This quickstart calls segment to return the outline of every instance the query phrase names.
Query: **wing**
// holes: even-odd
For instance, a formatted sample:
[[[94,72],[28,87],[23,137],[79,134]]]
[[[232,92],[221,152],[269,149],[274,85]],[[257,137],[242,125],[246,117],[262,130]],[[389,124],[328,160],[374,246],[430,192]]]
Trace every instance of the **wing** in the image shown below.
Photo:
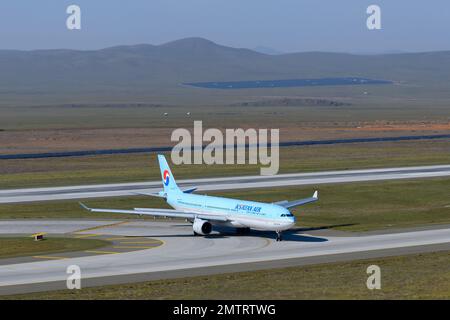
[[[197,219],[195,218],[211,221],[218,221],[223,222],[228,221],[228,217],[221,215],[217,215],[199,214],[191,212],[186,212],[177,210],[169,209],[140,208],[136,208],[132,210],[112,209],[95,208],[91,208],[80,202],[80,206],[87,210],[91,212],[116,213],[144,215],[163,217],[168,217],[188,219]]]
[[[289,208],[302,205],[313,202],[317,201],[319,199],[318,196],[318,191],[315,191],[312,197],[297,200],[289,201],[285,200],[283,201],[275,202],[274,204],[287,208]]]

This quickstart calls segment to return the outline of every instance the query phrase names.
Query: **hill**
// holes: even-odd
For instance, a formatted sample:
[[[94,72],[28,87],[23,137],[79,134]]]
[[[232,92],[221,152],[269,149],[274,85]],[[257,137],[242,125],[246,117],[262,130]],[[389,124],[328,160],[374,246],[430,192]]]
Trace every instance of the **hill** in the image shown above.
[[[57,94],[78,94],[95,96],[99,92],[132,96],[142,93],[160,92],[167,89],[167,94],[174,94],[178,91],[193,90],[180,87],[180,83],[187,82],[256,80],[333,77],[361,77],[390,80],[404,84],[441,87],[448,87],[450,83],[450,52],[408,53],[376,55],[355,55],[351,54],[314,52],[270,55],[246,49],[226,47],[202,38],[187,38],[160,45],[145,44],[129,46],[119,46],[93,51],[65,50],[38,50],[30,51],[0,50],[0,97],[21,96],[28,95],[36,97]]]

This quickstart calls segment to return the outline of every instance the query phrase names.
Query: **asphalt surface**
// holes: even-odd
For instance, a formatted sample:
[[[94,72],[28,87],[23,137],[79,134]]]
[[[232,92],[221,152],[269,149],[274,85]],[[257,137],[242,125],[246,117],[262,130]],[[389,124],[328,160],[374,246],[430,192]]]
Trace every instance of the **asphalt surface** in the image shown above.
[[[280,174],[273,176],[248,176],[183,180],[176,181],[182,188],[187,187],[197,186],[199,191],[229,190],[242,189],[276,187],[303,185],[313,185],[333,183],[357,182],[400,179],[442,177],[450,175],[450,165],[440,165],[438,166],[429,166],[375,169],[330,171],[311,173]],[[126,196],[141,192],[148,192],[155,193],[161,191],[161,180],[160,181],[146,182],[77,186],[43,188],[0,190],[0,203],[16,203],[38,201],[76,199],[103,197]]]
[[[83,239],[96,239],[105,241],[105,246],[79,251],[74,251],[47,253],[36,253],[35,255],[27,256],[12,257],[0,258],[0,265],[17,264],[40,261],[47,260],[54,260],[67,259],[79,257],[109,254],[115,254],[154,248],[163,244],[162,241],[146,237],[119,237],[100,234],[90,233],[76,231],[69,233],[62,234],[52,233],[44,237],[48,239],[53,237]],[[4,234],[0,235],[0,240],[4,237],[12,237],[27,238],[30,233],[20,233],[16,234]],[[127,223],[127,221],[123,221],[106,226],[104,222],[100,224],[103,228],[112,227],[118,223],[120,224]]]
[[[298,229],[285,233],[283,242],[275,242],[273,233],[253,232],[244,236],[228,232],[217,232],[207,237],[192,237],[192,225],[180,222],[63,220],[5,220],[0,222],[0,235],[30,234],[38,232],[61,235],[75,233],[79,236],[120,239],[126,242],[146,242],[160,240],[162,245],[121,251],[114,254],[81,255],[72,254],[60,259],[37,261],[27,258],[0,260],[0,295],[13,294],[66,288],[67,270],[68,265],[78,265],[82,271],[82,287],[91,286],[229,272],[256,270],[261,269],[366,258],[450,249],[450,226],[394,233],[376,233],[350,234],[328,230],[306,230]],[[183,180],[178,183],[183,187],[198,186],[200,191],[236,189],[366,181],[450,176],[450,165],[438,166],[338,171],[270,176],[253,176]],[[158,192],[162,186],[160,181],[153,182],[9,190],[0,191],[0,203],[4,203],[132,195],[136,192]]]
[[[0,294],[12,294],[65,288],[67,277],[66,268],[71,265],[78,265],[81,269],[83,287],[89,286],[189,276],[194,275],[241,271],[355,259],[450,249],[450,226],[443,226],[433,229],[381,234],[337,235],[327,235],[326,230],[310,231],[294,230],[285,234],[283,242],[276,242],[273,233],[255,232],[240,237],[230,233],[215,233],[207,237],[193,237],[191,224],[176,222],[163,222],[133,221],[125,223],[111,223],[111,221],[91,221],[69,220],[63,221],[41,220],[29,221],[0,221],[0,234],[5,235],[40,231],[59,234],[73,232],[91,234],[92,230],[88,225],[95,227],[96,234],[133,239],[137,237],[141,239],[149,238],[161,240],[163,244],[157,247],[130,252],[23,263],[0,265]],[[80,231],[86,228],[91,230]]]

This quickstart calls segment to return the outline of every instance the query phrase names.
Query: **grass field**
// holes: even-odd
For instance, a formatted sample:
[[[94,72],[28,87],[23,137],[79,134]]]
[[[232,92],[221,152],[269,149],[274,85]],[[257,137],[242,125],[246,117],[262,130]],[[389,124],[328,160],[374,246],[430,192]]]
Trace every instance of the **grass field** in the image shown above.
[[[55,186],[85,184],[145,181],[161,179],[155,154],[123,155],[20,160],[0,160],[0,189],[46,186]],[[336,170],[421,165],[450,164],[450,140],[434,141],[364,143],[333,145],[290,147],[280,149],[280,173],[301,172],[309,172],[325,170]],[[259,165],[186,165],[172,166],[172,171],[177,179],[196,178],[212,176],[233,176],[253,174],[259,174]]]
[[[264,95],[264,91],[230,92],[220,93],[228,96],[221,100],[200,94],[202,102],[189,105],[181,105],[183,100],[176,96],[172,105],[150,106],[134,104],[132,100],[119,104],[108,102],[104,104],[86,103],[76,106],[71,103],[64,105],[34,105],[19,108],[13,104],[9,106],[1,106],[0,130],[37,130],[87,128],[165,128],[192,127],[193,120],[202,120],[205,126],[217,128],[259,127],[263,124],[275,125],[280,128],[296,125],[301,126],[307,123],[315,123],[319,125],[331,126],[335,123],[354,123],[368,121],[437,121],[448,120],[449,97],[438,98],[412,99],[412,94],[402,97],[379,97],[376,92],[379,88],[370,88],[374,95],[368,97],[363,95],[364,88],[341,88],[311,89],[300,88],[285,90],[278,89],[276,93]],[[285,106],[237,107],[228,105],[233,103],[267,99],[267,97],[280,99],[287,97],[328,99],[352,104],[348,106]],[[191,112],[190,118],[185,114]],[[387,94],[398,94],[394,91]]]
[[[39,241],[34,241],[34,239],[30,237],[0,237],[0,258],[8,258],[24,256],[32,256],[63,252],[68,252],[79,251],[103,247],[109,244],[109,242],[95,239],[80,239],[70,238],[46,237],[46,239]]]
[[[11,296],[1,298],[12,299],[169,299],[450,299],[450,252],[441,252],[372,259],[349,262],[248,272],[186,278],[90,288]],[[367,266],[376,264],[381,268],[381,290],[368,290],[366,284],[368,275],[366,272]]]
[[[434,178],[432,179],[421,179],[325,185],[245,190],[245,195],[239,190],[228,192],[212,192],[208,194],[244,199],[268,202],[283,200],[291,200],[310,196],[315,189],[319,190],[320,198],[319,202],[294,209],[293,213],[298,217],[298,225],[307,227],[336,226],[336,229],[355,231],[408,227],[427,224],[450,223],[450,199],[448,195],[450,188],[450,178]],[[137,218],[136,216],[102,213],[92,214],[80,208],[76,199],[67,201],[53,201],[22,204],[6,204],[0,205],[0,219],[73,218],[83,218],[100,219],[109,218],[120,219]],[[86,200],[85,203],[92,207],[120,208],[127,209],[137,207],[159,207],[168,208],[164,201],[159,198],[136,196],[95,199]]]
[[[371,137],[409,135],[424,135],[450,133],[449,102],[436,102],[418,101],[412,102],[396,101],[391,103],[375,102],[352,105],[348,107],[310,106],[231,107],[227,106],[163,107],[129,107],[125,106],[93,107],[47,106],[43,107],[15,108],[0,107],[0,154],[52,152],[101,149],[138,148],[176,144],[170,141],[171,134],[177,127],[192,130],[194,120],[201,120],[204,128],[216,128],[223,131],[228,128],[275,128],[280,130],[280,141],[317,140],[359,137]]]

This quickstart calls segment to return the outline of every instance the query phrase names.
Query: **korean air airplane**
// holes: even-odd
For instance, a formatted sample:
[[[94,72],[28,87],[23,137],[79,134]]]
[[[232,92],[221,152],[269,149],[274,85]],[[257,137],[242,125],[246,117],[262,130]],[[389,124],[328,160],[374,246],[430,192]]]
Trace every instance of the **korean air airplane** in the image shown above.
[[[165,158],[163,155],[158,155],[158,159],[160,168],[163,186],[163,190],[158,193],[148,195],[164,198],[173,209],[139,208],[132,210],[100,209],[90,208],[81,203],[80,204],[83,208],[92,212],[102,212],[132,214],[156,216],[182,218],[186,219],[192,223],[194,235],[207,235],[211,233],[213,225],[219,225],[237,228],[238,232],[245,233],[251,229],[276,232],[278,241],[282,241],[282,231],[289,229],[295,224],[295,217],[288,209],[294,207],[317,201],[319,192],[315,191],[313,197],[291,201],[286,200],[273,203],[265,203],[227,198],[193,194],[196,188],[191,188],[186,190],[182,190],[178,187]]]

